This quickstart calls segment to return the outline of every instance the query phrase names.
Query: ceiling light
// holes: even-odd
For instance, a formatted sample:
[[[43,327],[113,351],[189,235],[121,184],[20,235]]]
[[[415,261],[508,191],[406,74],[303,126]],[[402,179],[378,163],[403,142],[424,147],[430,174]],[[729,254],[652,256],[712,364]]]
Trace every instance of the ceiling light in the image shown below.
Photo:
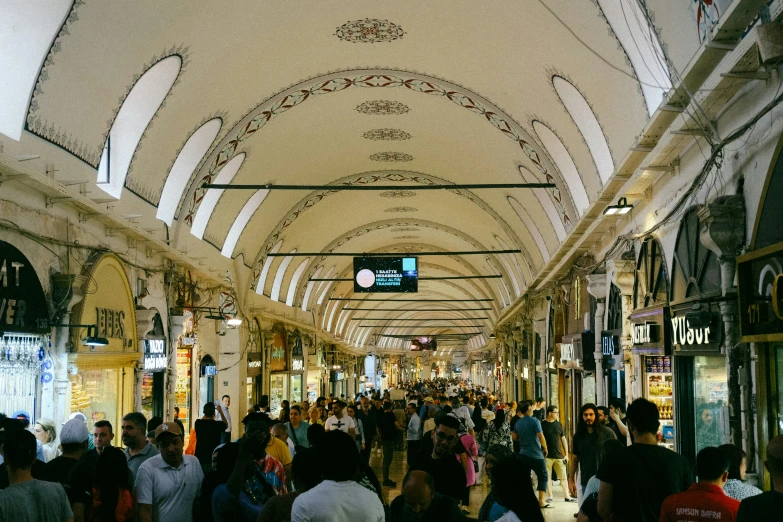
[[[226,323],[231,326],[238,326],[242,324],[242,319],[235,317],[231,317],[226,320]]]
[[[629,205],[625,197],[621,197],[618,201],[617,205],[613,205],[607,206],[603,213],[605,215],[620,215],[629,213],[633,209],[633,205]]]
[[[492,333],[489,335],[489,339],[496,339],[496,337],[494,333]]]

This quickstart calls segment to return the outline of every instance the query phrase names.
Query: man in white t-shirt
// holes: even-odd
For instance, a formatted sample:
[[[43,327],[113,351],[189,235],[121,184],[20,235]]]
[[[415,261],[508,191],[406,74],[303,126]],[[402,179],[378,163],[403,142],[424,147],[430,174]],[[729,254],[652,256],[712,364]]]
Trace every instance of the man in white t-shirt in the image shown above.
[[[160,425],[155,431],[155,438],[160,454],[143,462],[139,468],[136,479],[136,492],[139,522],[192,522],[194,510],[198,511],[198,502],[201,492],[201,484],[204,477],[201,465],[196,457],[183,454],[184,444],[183,436],[178,425],[172,422],[167,422]]]
[[[316,450],[320,453],[321,471],[324,480],[317,486],[304,492],[295,499],[291,514],[291,522],[342,522],[349,521],[384,522],[385,518],[383,505],[377,495],[353,480],[360,460],[354,437],[345,435],[336,429],[325,434],[322,445]]]
[[[332,405],[332,409],[333,415],[328,418],[325,423],[324,426],[326,432],[337,430],[348,434],[355,439],[355,421],[349,416],[344,414],[344,408],[346,407],[346,403],[340,400],[336,400]]]

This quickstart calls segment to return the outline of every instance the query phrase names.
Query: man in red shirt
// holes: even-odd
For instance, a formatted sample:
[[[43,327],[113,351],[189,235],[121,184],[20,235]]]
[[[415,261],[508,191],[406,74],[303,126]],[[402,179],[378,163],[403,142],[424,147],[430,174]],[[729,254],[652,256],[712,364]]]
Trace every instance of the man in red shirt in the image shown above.
[[[735,522],[740,502],[729,497],[724,493],[723,488],[727,481],[730,461],[718,448],[708,447],[701,450],[697,456],[697,473],[699,481],[684,492],[672,495],[666,498],[661,508],[660,522],[712,522],[716,520],[723,522]]]

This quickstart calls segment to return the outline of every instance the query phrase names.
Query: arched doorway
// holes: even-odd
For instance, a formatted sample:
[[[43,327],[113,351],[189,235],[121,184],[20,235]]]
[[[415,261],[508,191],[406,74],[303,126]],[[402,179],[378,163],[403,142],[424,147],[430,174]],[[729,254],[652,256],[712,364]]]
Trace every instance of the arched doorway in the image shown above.
[[[214,379],[217,373],[216,363],[210,355],[205,355],[201,360],[200,366],[199,399],[201,402],[198,409],[200,411],[204,404],[214,402]]]

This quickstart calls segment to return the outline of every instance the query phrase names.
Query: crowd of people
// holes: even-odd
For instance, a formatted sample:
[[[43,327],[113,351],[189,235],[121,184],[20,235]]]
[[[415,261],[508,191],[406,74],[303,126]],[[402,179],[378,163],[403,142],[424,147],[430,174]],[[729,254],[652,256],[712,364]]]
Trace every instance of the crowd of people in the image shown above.
[[[541,522],[554,501],[552,487],[559,483],[565,503],[573,503],[578,522],[660,522],[722,520],[745,522],[779,519],[783,506],[783,436],[775,437],[768,446],[765,464],[775,487],[766,493],[744,482],[746,455],[733,445],[703,448],[698,454],[695,469],[679,454],[658,444],[659,417],[656,405],[642,398],[627,406],[616,400],[607,407],[584,404],[574,435],[567,433],[559,419],[559,408],[544,401],[503,402],[483,389],[458,380],[415,381],[381,394],[361,394],[353,400],[319,397],[314,404],[283,402],[273,418],[266,398],[242,419],[243,436],[231,442],[230,396],[203,406],[203,415],[188,432],[178,419],[167,423],[135,411],[124,415],[120,429],[123,450],[115,446],[114,427],[106,420],[96,421],[90,434],[84,414],[76,413],[58,429],[45,418],[32,425],[25,411],[0,419],[0,521],[180,522],[203,521],[426,521]],[[390,499],[391,469],[395,451],[404,455],[405,471],[398,496]],[[475,518],[469,518],[472,489],[488,480],[489,486]],[[380,480],[369,463],[374,454],[381,462]]]

